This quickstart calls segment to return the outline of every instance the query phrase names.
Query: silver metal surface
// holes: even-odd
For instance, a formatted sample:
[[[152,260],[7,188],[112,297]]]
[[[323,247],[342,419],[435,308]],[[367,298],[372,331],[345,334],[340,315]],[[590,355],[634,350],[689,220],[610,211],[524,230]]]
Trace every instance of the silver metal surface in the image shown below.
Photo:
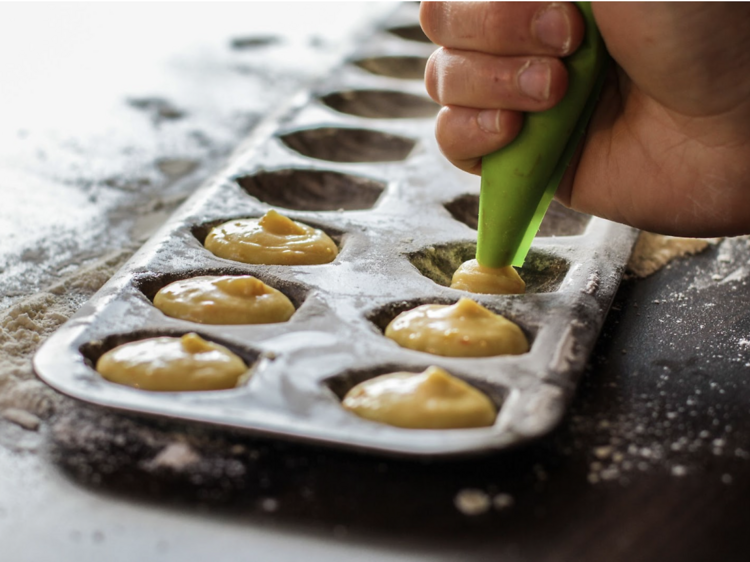
[[[40,349],[33,362],[39,376],[59,391],[85,401],[127,411],[192,420],[273,436],[388,454],[414,456],[471,454],[515,445],[547,433],[560,421],[610,306],[637,234],[632,228],[592,218],[581,232],[568,237],[569,226],[585,223],[581,216],[558,209],[560,219],[537,238],[522,273],[530,292],[519,296],[470,295],[444,286],[446,272],[471,256],[477,233],[469,226],[479,180],[453,169],[440,154],[433,137],[435,105],[425,96],[421,80],[371,74],[361,60],[384,56],[426,57],[435,46],[403,39],[385,30],[386,26],[416,24],[411,8],[377,29],[330,77],[269,118],[238,150],[229,165],[194,194],[103,289]],[[493,428],[431,431],[404,430],[362,420],[340,408],[339,395],[359,380],[394,370],[416,371],[436,364],[487,392],[501,408]],[[118,344],[153,335],[178,335],[193,331],[229,347],[255,365],[249,384],[225,392],[151,393],[112,384],[100,378],[91,366],[100,353]],[[381,334],[385,323],[407,308],[430,302],[451,303],[466,295],[518,323],[532,340],[531,352],[521,356],[468,359],[438,357],[401,348]],[[287,293],[299,308],[288,324],[244,326],[206,326],[168,318],[153,307],[149,297],[172,280],[211,273],[252,274]],[[260,216],[271,208],[329,232],[340,245],[340,254],[331,265],[289,267],[244,265],[215,257],[201,245],[209,225],[234,218]]]

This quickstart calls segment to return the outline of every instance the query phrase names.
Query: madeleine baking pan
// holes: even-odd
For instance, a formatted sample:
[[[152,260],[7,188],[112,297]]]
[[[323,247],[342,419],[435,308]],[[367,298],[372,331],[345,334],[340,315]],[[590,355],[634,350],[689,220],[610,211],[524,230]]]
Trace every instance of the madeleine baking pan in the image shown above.
[[[403,5],[387,22],[375,28],[332,73],[260,126],[236,153],[225,169],[198,190],[136,254],[78,313],[44,344],[33,361],[38,375],[57,390],[80,400],[123,411],[187,420],[278,437],[385,454],[413,456],[446,456],[484,452],[511,446],[548,433],[561,419],[607,313],[638,232],[633,229],[552,206],[521,272],[528,294],[509,296],[473,295],[448,288],[452,272],[475,252],[479,178],[455,170],[441,155],[434,140],[434,117],[439,107],[425,95],[421,77],[427,58],[434,48],[419,31],[415,5]],[[419,371],[436,364],[487,393],[500,409],[495,425],[489,428],[450,430],[406,430],[362,420],[341,408],[340,399],[351,386],[368,378],[396,370]],[[252,366],[253,376],[236,389],[207,392],[148,392],[106,382],[92,368],[100,355],[118,344],[156,335],[180,335],[191,332],[227,346]],[[399,313],[420,304],[454,302],[466,295],[519,324],[532,342],[525,355],[468,359],[440,357],[402,348],[382,335],[384,327]],[[285,293],[298,309],[288,322],[268,325],[211,326],[169,318],[153,307],[151,300],[158,289],[175,280],[208,274],[251,274]],[[247,265],[214,257],[202,244],[210,227],[230,219],[262,216],[269,208],[325,231],[339,244],[340,254],[331,264],[310,266]]]

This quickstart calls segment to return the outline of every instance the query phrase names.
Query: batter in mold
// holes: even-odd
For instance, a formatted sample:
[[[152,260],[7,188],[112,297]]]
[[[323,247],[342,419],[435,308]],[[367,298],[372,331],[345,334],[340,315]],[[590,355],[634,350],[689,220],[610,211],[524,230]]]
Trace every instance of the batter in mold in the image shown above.
[[[493,402],[482,392],[438,367],[432,366],[421,373],[399,372],[382,375],[358,384],[349,391],[342,402],[344,407],[362,418],[402,428],[421,429],[442,429],[467,428],[491,426],[495,420],[497,412]]]
[[[165,314],[171,317],[206,324],[252,324],[275,323],[287,321],[295,311],[294,306],[284,294],[252,276],[201,276],[174,282],[162,288],[154,298],[154,305]]]
[[[334,260],[338,252],[337,246],[327,234],[320,230],[292,220],[271,209],[261,219],[239,219],[226,222],[213,228],[206,238],[205,247],[218,257],[250,264],[281,265],[311,265],[328,263]]]
[[[529,344],[522,330],[514,323],[487,309],[471,299],[461,298],[456,304],[450,305],[426,304],[400,314],[386,327],[385,335],[403,347],[442,356],[459,357],[479,357],[522,354],[529,350]]]
[[[196,334],[190,333],[180,337],[161,337],[146,339],[121,345],[103,354],[97,362],[96,369],[105,379],[112,382],[145,390],[158,391],[194,391],[227,389],[235,387],[240,378],[249,370],[242,359],[223,346],[205,340]]]
[[[496,268],[486,267],[479,264],[475,258],[463,263],[454,273],[451,284],[451,288],[462,290],[474,293],[491,294],[523,294],[525,290],[525,283],[515,269],[511,266]]]

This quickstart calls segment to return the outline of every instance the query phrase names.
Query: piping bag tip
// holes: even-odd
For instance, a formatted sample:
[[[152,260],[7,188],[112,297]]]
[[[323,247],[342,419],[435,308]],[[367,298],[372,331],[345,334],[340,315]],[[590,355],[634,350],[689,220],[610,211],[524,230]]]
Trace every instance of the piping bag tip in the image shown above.
[[[564,61],[568,71],[568,90],[565,96],[555,107],[543,112],[526,114],[522,131],[508,146],[482,158],[482,168],[476,260],[482,265],[489,267],[522,266],[555,192],[584,134],[599,97],[606,75],[608,55],[595,22],[589,1],[576,3],[584,18],[586,27],[584,39],[580,47]]]

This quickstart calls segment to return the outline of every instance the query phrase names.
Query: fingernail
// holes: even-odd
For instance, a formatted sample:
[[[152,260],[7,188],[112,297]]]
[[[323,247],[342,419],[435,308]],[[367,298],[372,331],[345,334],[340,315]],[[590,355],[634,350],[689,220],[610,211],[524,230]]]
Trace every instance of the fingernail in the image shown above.
[[[559,5],[553,4],[537,15],[534,21],[534,32],[537,39],[545,45],[566,54],[571,45],[571,32],[570,23],[564,9]]]
[[[522,68],[518,77],[518,82],[519,88],[523,94],[536,100],[541,101],[546,101],[549,97],[550,93],[551,71],[549,65],[541,62],[530,61]]]
[[[477,116],[477,121],[479,128],[488,133],[493,134],[497,134],[501,132],[500,121],[501,110],[496,109],[481,110]]]

